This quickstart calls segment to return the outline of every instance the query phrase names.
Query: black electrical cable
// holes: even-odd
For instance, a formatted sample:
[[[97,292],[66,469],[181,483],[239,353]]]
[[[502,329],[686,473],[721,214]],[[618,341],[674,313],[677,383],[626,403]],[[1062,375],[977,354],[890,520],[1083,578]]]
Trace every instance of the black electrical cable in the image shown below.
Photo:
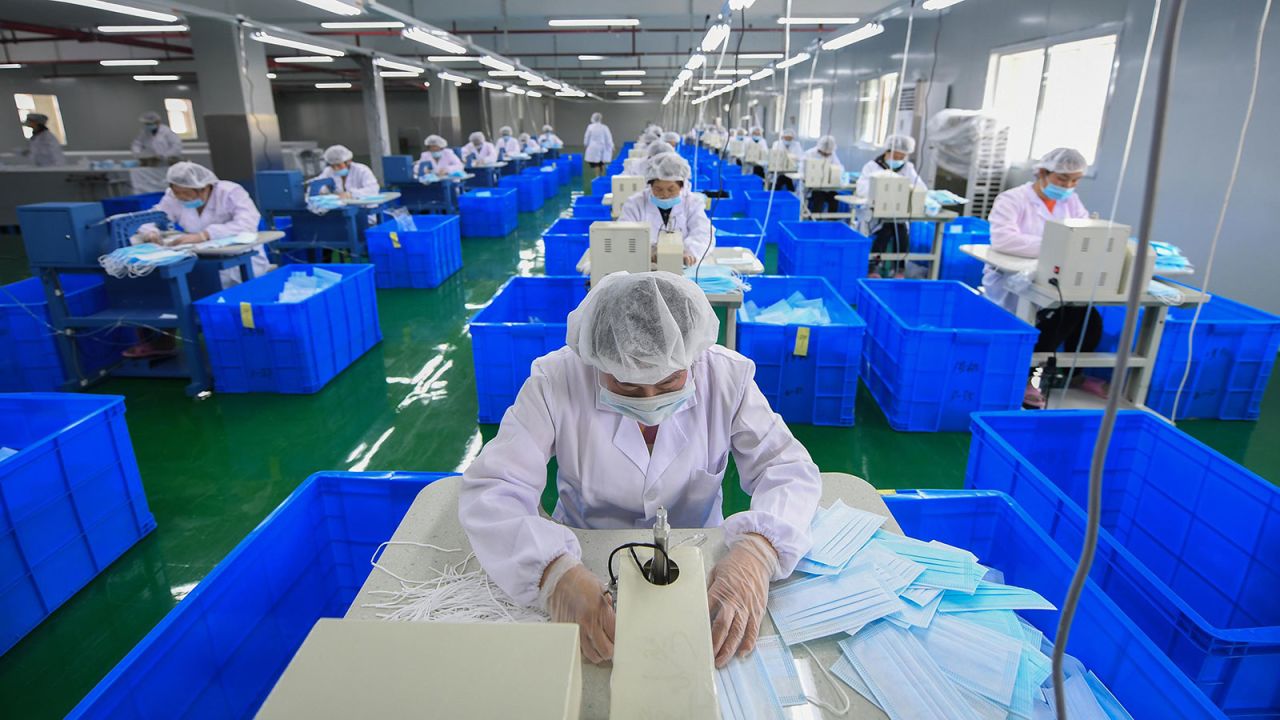
[[[611,552],[608,559],[607,565],[610,578],[610,588],[616,588],[618,580],[618,578],[613,568],[613,561],[617,553],[623,550],[629,550],[635,563],[642,574],[644,574],[643,564],[635,553],[635,548],[640,547],[644,547],[654,549],[655,553],[660,552],[663,554],[665,561],[670,562],[670,556],[668,552],[654,543],[635,542],[633,543],[626,543],[615,548]]]

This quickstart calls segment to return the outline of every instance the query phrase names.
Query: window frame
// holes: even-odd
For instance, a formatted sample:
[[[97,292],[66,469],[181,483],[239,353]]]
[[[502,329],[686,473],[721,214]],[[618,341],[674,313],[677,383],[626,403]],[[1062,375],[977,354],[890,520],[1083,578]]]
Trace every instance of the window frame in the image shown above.
[[[800,114],[797,131],[799,137],[809,139],[817,139],[822,137],[822,105],[825,99],[825,88],[817,85],[811,85],[801,90],[800,101]],[[816,134],[808,134],[809,125],[817,124]],[[815,102],[814,96],[816,92],[820,95]]]
[[[66,126],[61,113],[60,103],[56,94],[50,93],[15,92],[10,95],[15,103],[15,109],[19,115],[20,122],[25,122],[24,112],[40,112],[39,105],[30,110],[25,110],[17,106],[17,96],[44,97],[51,98],[52,110],[50,117],[50,122],[47,126],[49,130],[58,139],[60,146],[64,147],[68,145]],[[26,135],[27,129],[24,125],[23,130],[24,138],[31,139]]]
[[[186,141],[199,139],[198,128],[194,106],[194,100],[191,98],[177,97],[164,97],[163,102],[165,113],[165,121],[180,139]],[[184,102],[189,113],[189,123],[190,129],[189,133],[180,133],[174,128],[174,124],[170,113],[175,112],[169,109],[168,104],[171,100]]]

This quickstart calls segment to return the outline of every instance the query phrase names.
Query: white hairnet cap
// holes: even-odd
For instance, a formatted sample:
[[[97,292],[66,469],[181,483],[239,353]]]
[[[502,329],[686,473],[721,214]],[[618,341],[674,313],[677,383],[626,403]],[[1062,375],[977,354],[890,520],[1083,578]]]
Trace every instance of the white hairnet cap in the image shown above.
[[[542,131],[545,132],[552,132],[553,130],[553,126],[549,124],[544,124],[542,127]]]
[[[691,177],[691,169],[689,163],[683,158],[673,152],[667,152],[650,157],[645,176],[646,182],[652,182],[658,180],[688,182]]]
[[[884,145],[884,150],[889,151],[902,152],[909,155],[914,152],[917,143],[913,137],[903,134],[891,134],[886,139]]]
[[[655,141],[648,146],[648,157],[653,157],[661,154],[674,152],[674,148],[668,143],[664,141]]]
[[[673,146],[680,143],[681,139],[680,133],[669,131],[663,133],[662,140],[668,144]]]
[[[836,139],[831,135],[823,135],[818,141],[816,146],[818,150],[828,153],[834,153],[836,149]]]
[[[504,126],[499,129],[499,134],[509,135],[513,132],[511,126]]]
[[[160,123],[162,120],[161,116],[156,111],[148,111],[143,113],[139,117],[139,122],[149,124],[156,123]]]
[[[750,130],[751,133],[758,133],[756,132],[763,134],[763,128],[759,126],[752,126]]]
[[[785,136],[789,136],[794,138],[796,134],[794,129],[788,128],[782,131],[781,135],[785,137]]]
[[[591,115],[591,122],[602,122],[602,113],[596,112]]]
[[[1088,165],[1083,155],[1076,149],[1063,147],[1050,150],[1034,164],[1033,169],[1043,169],[1053,173],[1073,173],[1086,171]]]
[[[483,132],[477,131],[470,134],[469,138],[469,142],[474,143],[478,141],[482,143],[486,140]]]
[[[30,112],[25,116],[25,121],[35,122],[41,124],[47,124],[48,120],[48,115],[40,113]]]
[[[167,171],[166,179],[169,184],[191,189],[201,189],[212,185],[218,182],[217,176],[209,169],[199,164],[187,161],[183,161],[170,166]]]
[[[719,331],[719,322],[704,293],[695,283],[681,276],[664,272],[629,273],[619,272],[607,276],[592,288],[580,305],[568,315],[566,343],[585,363],[626,383],[655,384],[677,372],[689,369],[696,358],[715,342]]]
[[[642,136],[640,140],[641,143],[646,145],[658,141],[659,135],[655,133],[651,130],[645,132]]]
[[[433,146],[438,147],[442,149],[446,147],[448,143],[442,136],[436,135],[429,135],[424,141],[424,146],[428,147]]]
[[[353,153],[346,147],[342,145],[333,145],[326,149],[323,155],[324,162],[329,165],[334,165],[350,161],[353,157]]]

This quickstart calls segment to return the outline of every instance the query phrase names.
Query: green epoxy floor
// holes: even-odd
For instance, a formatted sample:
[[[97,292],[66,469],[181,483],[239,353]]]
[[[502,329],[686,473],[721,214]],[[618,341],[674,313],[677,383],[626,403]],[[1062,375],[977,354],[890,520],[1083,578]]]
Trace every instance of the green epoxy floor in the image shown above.
[[[200,402],[185,398],[180,381],[112,380],[92,391],[125,395],[128,422],[150,505],[159,527],[0,659],[0,695],[4,717],[60,718],[305,477],[320,470],[462,470],[496,428],[477,426],[470,342],[465,323],[512,274],[542,274],[539,234],[570,204],[567,191],[536,214],[522,214],[518,232],[503,239],[464,239],[464,270],[432,291],[379,291],[378,298],[384,341],[314,396],[217,395]],[[968,434],[910,434],[893,432],[864,388],[858,393],[856,428],[792,427],[823,470],[855,473],[882,488],[961,487],[969,442]],[[1274,482],[1280,474],[1280,383],[1272,383],[1258,423],[1186,422],[1181,428]],[[17,236],[0,236],[0,284],[28,275]],[[727,481],[726,513],[742,508],[745,496]]]

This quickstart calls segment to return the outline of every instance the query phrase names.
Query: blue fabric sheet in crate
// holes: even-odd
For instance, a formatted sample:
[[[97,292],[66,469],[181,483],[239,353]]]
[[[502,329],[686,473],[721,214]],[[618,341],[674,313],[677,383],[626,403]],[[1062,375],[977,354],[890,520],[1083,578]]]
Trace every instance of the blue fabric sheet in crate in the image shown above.
[[[50,319],[44,289],[39,279],[29,278],[0,288],[0,392],[29,392],[62,390],[70,378],[65,371]],[[111,328],[79,332],[76,341],[80,372],[85,378],[91,378],[120,360],[121,352],[137,339],[129,328]],[[59,276],[68,312],[73,316],[85,317],[107,309],[108,299],[103,280],[100,275],[67,273]]]
[[[395,220],[389,221],[369,230],[367,236],[370,258],[375,267],[376,286],[380,288],[412,288],[427,289],[437,287],[462,267],[460,220],[456,215],[421,215],[413,217],[416,230],[401,230]]]
[[[513,188],[492,188],[470,191],[460,196],[459,205],[461,220],[461,233],[463,237],[502,237],[514,232],[518,224],[518,209],[517,190]]]
[[[871,240],[844,223],[825,221],[782,222],[778,245],[778,270],[780,274],[825,277],[847,302],[854,302],[858,292],[857,281],[867,275],[871,244]]]
[[[515,188],[517,192],[517,206],[519,212],[535,212],[543,207],[545,200],[543,183],[540,178],[522,174],[504,176],[499,182],[499,186],[503,188]]]

